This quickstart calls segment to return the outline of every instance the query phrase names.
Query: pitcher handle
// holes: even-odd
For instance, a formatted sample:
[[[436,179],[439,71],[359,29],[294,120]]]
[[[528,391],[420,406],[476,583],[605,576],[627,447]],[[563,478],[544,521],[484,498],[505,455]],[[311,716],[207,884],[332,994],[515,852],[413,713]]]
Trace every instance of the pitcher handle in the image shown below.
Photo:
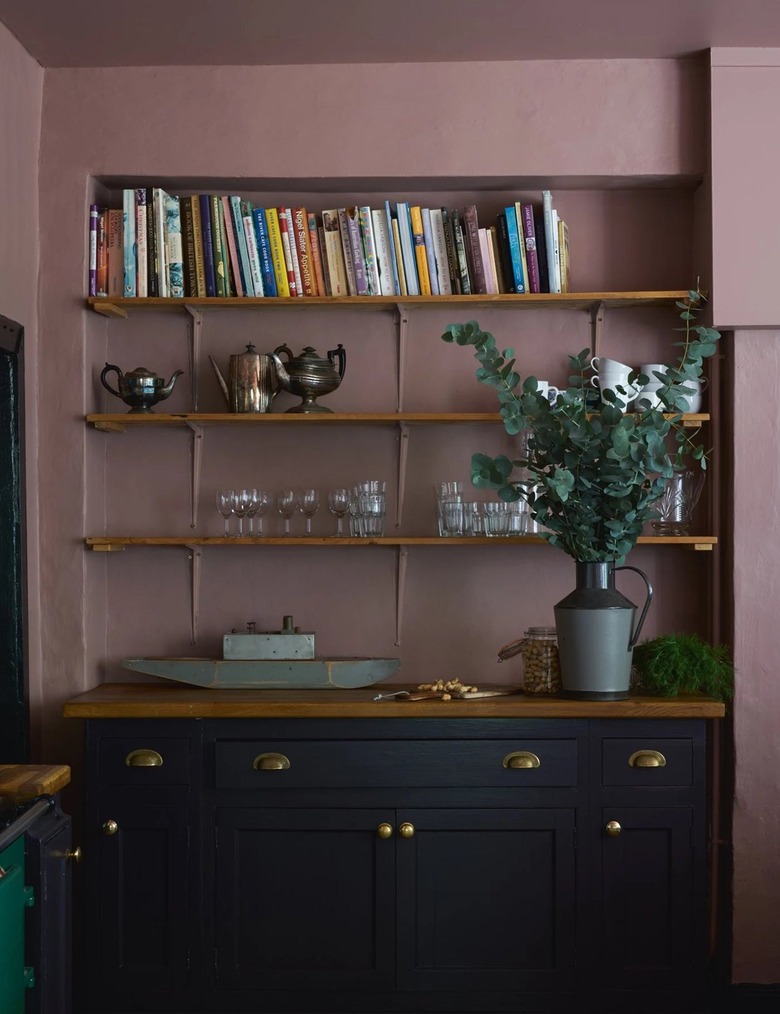
[[[647,595],[646,600],[635,629],[628,646],[629,650],[634,648],[638,641],[645,619],[653,598],[653,588],[647,576],[638,568],[627,565],[615,568],[615,573],[622,570],[628,570],[633,571],[640,575],[645,584],[647,591]]]
[[[118,389],[112,388],[105,378],[109,373],[113,372],[117,374],[117,380],[122,374],[122,372],[118,366],[107,363],[101,373],[100,378],[102,385],[112,394],[120,398],[123,398]]]
[[[334,356],[339,360],[339,375],[340,379],[343,379],[345,373],[346,363],[346,352],[343,345],[340,342],[335,350],[330,350],[327,354],[332,363]]]

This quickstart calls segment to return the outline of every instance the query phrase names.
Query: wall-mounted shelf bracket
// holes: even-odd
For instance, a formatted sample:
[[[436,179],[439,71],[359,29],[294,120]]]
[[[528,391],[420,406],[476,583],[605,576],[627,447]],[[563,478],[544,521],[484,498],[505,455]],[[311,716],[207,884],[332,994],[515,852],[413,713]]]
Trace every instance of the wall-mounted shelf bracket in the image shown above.
[[[600,356],[601,341],[603,334],[606,306],[605,302],[602,301],[589,308],[589,312],[591,331],[591,356]]]
[[[192,411],[197,413],[198,407],[198,366],[200,359],[201,338],[202,330],[203,314],[200,309],[185,302],[184,307],[190,318],[189,325],[189,343]]]
[[[410,434],[408,424],[404,422],[399,422],[398,427],[399,432],[398,437],[399,444],[398,457],[397,491],[396,508],[395,527],[400,528],[402,521],[405,493],[409,440]]]
[[[403,617],[403,609],[408,552],[407,546],[398,546],[396,553],[397,574],[396,577],[396,608],[395,645],[398,646],[401,644],[401,637]]]
[[[197,640],[198,632],[202,553],[202,546],[189,544],[186,547],[190,564],[191,608],[191,644],[195,645]]]
[[[197,526],[198,505],[201,475],[203,436],[203,427],[190,421],[185,422],[190,431],[192,436],[191,463],[191,529]]]
[[[409,327],[409,314],[408,307],[398,302],[395,307],[395,319],[398,335],[397,384],[397,411],[402,413],[403,409],[404,384],[407,342]]]

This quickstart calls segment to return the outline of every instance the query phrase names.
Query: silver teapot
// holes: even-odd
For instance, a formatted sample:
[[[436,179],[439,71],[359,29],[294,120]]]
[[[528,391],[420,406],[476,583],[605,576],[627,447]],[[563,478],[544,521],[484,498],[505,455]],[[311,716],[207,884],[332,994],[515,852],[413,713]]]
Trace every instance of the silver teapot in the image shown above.
[[[339,343],[336,349],[327,352],[327,358],[320,357],[313,347],[305,347],[299,356],[294,356],[286,344],[277,347],[271,355],[281,386],[289,392],[302,398],[301,403],[285,410],[289,413],[323,413],[333,411],[317,404],[315,399],[336,390],[344,376],[346,364],[346,353],[343,345]],[[283,363],[280,356],[283,352],[287,357],[287,364]],[[338,359],[338,369],[333,361]]]
[[[124,374],[118,366],[107,363],[100,375],[101,383],[107,390],[130,406],[129,413],[151,413],[153,405],[169,397],[173,390],[177,379],[184,371],[176,370],[167,384],[163,378],[142,366]],[[118,389],[113,388],[106,380],[107,375],[113,372],[117,375]]]
[[[269,411],[272,399],[279,389],[279,382],[273,361],[270,355],[256,353],[254,344],[249,343],[245,352],[230,356],[227,382],[213,357],[208,356],[231,412],[238,413],[264,413]]]

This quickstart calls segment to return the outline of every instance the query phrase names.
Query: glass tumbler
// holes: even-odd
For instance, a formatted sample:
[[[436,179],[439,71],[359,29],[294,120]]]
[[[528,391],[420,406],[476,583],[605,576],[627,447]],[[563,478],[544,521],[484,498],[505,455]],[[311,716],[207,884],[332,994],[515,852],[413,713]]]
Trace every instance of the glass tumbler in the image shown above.
[[[484,504],[484,518],[485,534],[488,536],[505,536],[509,534],[510,514],[508,508],[508,504],[504,502],[488,502]]]
[[[704,470],[699,469],[676,473],[667,481],[665,490],[655,505],[655,509],[658,513],[657,519],[652,521],[652,529],[659,535],[678,536],[687,535],[694,511],[702,491],[705,475]]]

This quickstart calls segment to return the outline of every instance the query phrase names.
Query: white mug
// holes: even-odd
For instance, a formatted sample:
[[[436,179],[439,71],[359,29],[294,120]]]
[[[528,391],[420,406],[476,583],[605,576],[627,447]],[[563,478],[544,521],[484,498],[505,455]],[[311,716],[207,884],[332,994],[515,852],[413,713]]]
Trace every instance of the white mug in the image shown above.
[[[603,357],[593,356],[590,362],[591,368],[598,373],[601,374],[626,371],[626,375],[632,371],[633,367],[618,361]]]
[[[549,402],[554,403],[561,392],[559,388],[549,384],[546,380],[537,379],[537,392],[547,399]]]

